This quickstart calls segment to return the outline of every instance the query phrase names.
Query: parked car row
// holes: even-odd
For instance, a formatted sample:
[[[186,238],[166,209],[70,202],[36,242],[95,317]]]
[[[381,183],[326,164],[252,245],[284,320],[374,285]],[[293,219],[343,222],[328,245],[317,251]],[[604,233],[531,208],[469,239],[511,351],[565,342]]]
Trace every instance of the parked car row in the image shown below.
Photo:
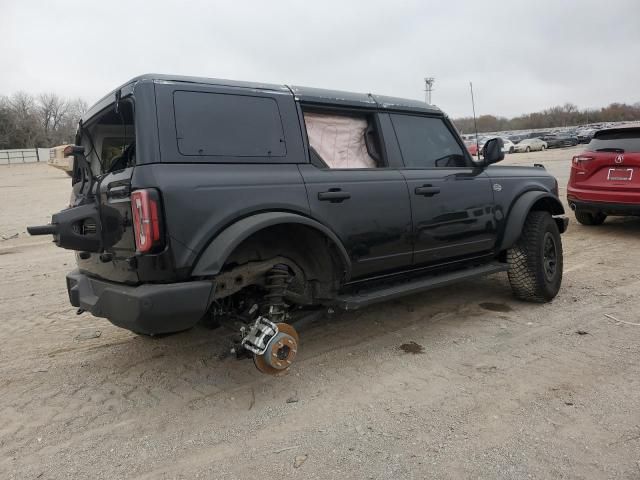
[[[603,123],[580,127],[560,128],[545,130],[485,134],[476,140],[475,135],[467,134],[462,136],[469,151],[474,156],[478,156],[478,146],[481,153],[486,141],[493,138],[501,138],[504,144],[503,153],[525,153],[535,151],[542,151],[547,149],[556,148],[574,147],[580,144],[589,144],[593,139],[595,134],[606,129],[619,128],[629,128],[637,125],[632,124],[619,124]]]
[[[506,154],[507,153],[514,153],[516,145],[510,140],[507,137],[491,136],[480,137],[477,141],[475,139],[471,139],[463,140],[470,154],[476,156],[478,155],[478,151],[482,152],[483,149],[486,142],[492,139],[499,138],[501,139],[503,143],[502,152]]]
[[[546,142],[538,138],[525,139],[517,143],[506,137],[498,136],[489,136],[478,139],[477,143],[475,140],[465,140],[465,144],[470,154],[476,156],[478,155],[478,148],[481,153],[484,146],[487,141],[496,138],[500,138],[503,143],[502,152],[507,154],[536,151],[542,151],[549,147]]]

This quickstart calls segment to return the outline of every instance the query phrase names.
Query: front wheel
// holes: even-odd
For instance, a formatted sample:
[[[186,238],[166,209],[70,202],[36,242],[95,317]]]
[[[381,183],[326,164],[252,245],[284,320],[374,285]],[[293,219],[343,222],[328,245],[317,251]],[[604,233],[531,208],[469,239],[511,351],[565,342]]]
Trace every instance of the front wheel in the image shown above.
[[[561,285],[563,268],[563,256],[561,239],[557,224],[549,213],[545,211],[531,211],[527,217],[520,237],[514,246],[507,252],[507,259],[509,266],[508,276],[513,293],[518,298],[529,301],[538,302],[549,302],[557,295]]]
[[[529,153],[531,150],[529,146],[527,146],[525,150],[526,153]]]
[[[600,225],[605,221],[607,215],[601,212],[592,213],[579,210],[575,210],[575,214],[577,221],[583,225],[593,226]]]
[[[546,148],[543,144],[541,147],[541,151],[545,151]]]

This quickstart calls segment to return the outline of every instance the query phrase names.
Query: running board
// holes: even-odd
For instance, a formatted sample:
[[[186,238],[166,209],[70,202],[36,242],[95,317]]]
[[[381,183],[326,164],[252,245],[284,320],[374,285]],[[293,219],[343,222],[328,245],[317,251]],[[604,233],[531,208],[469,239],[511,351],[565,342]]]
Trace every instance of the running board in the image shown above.
[[[397,282],[385,287],[373,289],[359,294],[347,294],[341,295],[336,298],[335,306],[345,310],[354,310],[368,306],[377,303],[386,301],[403,296],[417,293],[453,284],[465,280],[473,279],[484,276],[508,270],[508,265],[503,263],[494,262],[492,263],[483,265],[430,276],[407,281],[401,283]]]

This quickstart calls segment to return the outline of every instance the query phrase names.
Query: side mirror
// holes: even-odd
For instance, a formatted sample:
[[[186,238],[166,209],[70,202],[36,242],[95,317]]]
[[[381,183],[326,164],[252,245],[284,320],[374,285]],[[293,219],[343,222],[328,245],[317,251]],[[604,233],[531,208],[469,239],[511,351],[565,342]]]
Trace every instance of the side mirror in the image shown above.
[[[69,145],[64,148],[63,154],[64,152],[64,154],[65,159],[67,157],[79,155],[83,155],[84,153],[84,147],[76,145]]]
[[[504,143],[502,139],[498,138],[494,138],[487,141],[486,142],[482,150],[482,154],[484,159],[484,164],[488,165],[499,162],[504,159],[505,155],[503,151]]]

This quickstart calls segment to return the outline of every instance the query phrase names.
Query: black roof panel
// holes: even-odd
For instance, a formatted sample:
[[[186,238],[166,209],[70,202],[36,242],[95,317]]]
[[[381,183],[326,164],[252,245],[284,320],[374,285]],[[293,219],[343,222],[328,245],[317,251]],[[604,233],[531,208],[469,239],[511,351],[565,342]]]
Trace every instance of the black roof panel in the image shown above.
[[[304,103],[325,104],[329,104],[339,106],[346,106],[365,107],[376,108],[376,103],[370,94],[349,92],[325,89],[309,87],[291,86],[291,89],[296,99]]]
[[[114,92],[142,81],[165,82],[180,82],[198,84],[203,84],[285,92],[292,92],[299,101],[306,103],[369,108],[380,108],[391,110],[441,114],[441,110],[434,106],[415,100],[376,95],[317,88],[262,83],[200,77],[148,73],[135,77],[115,89],[100,100],[87,113],[85,119],[96,113],[98,105],[102,109],[104,104],[114,98]]]
[[[440,114],[443,112],[437,107],[418,100],[400,98],[387,96],[373,95],[378,104],[384,109],[393,110],[411,111],[423,113],[435,113]]]

